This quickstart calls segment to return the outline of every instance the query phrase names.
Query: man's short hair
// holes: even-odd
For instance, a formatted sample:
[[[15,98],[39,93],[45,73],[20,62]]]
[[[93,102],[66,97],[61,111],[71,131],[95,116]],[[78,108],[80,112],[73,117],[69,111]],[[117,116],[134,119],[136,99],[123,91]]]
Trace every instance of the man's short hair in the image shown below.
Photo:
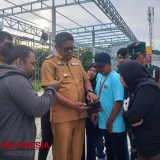
[[[18,58],[21,58],[25,63],[26,61],[26,60],[28,57],[30,53],[31,52],[35,53],[33,49],[27,46],[23,45],[16,45],[18,46],[14,46],[14,47],[10,49],[8,56],[6,58],[6,63],[8,64],[12,64],[12,62]]]
[[[120,55],[124,58],[125,58],[129,57],[128,50],[127,48],[120,48],[117,52],[117,56]]]
[[[74,41],[74,39],[72,35],[70,33],[66,32],[60,32],[62,33],[58,33],[55,38],[55,47],[59,47],[66,41]]]
[[[5,40],[6,39],[10,41],[13,41],[13,38],[11,34],[7,32],[3,31],[0,31],[0,43],[3,43]]]

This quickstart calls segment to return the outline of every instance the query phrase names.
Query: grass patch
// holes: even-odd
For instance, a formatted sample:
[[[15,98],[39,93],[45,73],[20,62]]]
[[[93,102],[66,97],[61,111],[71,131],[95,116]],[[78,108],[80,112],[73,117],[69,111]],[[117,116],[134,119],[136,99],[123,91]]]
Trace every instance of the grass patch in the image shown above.
[[[38,80],[32,80],[32,84],[33,88],[37,91],[41,91],[42,89],[41,84],[41,80],[40,79]]]

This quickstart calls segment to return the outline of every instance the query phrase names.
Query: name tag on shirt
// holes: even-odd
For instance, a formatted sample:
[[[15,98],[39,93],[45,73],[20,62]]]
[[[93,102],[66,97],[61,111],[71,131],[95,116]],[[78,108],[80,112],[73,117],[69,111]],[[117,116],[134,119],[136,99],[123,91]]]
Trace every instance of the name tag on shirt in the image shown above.
[[[79,64],[76,62],[72,62],[71,65],[73,66],[77,66]]]
[[[64,64],[60,62],[59,61],[57,65],[60,66],[64,66]]]

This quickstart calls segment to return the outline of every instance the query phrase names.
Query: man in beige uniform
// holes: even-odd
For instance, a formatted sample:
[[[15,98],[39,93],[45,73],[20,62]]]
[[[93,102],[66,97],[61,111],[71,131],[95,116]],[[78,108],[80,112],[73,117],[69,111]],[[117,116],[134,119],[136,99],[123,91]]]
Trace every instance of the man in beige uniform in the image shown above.
[[[5,62],[5,57],[9,54],[7,53],[8,51],[8,46],[6,48],[5,45],[10,45],[9,46],[9,48],[13,46],[12,42],[13,44],[13,38],[9,33],[4,31],[0,31],[0,64],[6,63]]]
[[[42,86],[45,87],[49,85],[53,80],[58,80],[63,79],[63,83],[58,91],[57,95],[57,99],[54,105],[51,110],[51,117],[52,129],[54,136],[54,151],[53,160],[81,160],[84,136],[85,126],[85,119],[86,115],[85,111],[88,109],[85,104],[85,90],[87,93],[87,98],[93,101],[97,99],[97,97],[92,91],[92,87],[90,83],[89,78],[82,66],[80,62],[77,58],[73,56],[74,42],[73,36],[67,32],[63,32],[56,35],[55,39],[56,47],[55,45],[57,51],[56,54],[45,60],[42,67]]]

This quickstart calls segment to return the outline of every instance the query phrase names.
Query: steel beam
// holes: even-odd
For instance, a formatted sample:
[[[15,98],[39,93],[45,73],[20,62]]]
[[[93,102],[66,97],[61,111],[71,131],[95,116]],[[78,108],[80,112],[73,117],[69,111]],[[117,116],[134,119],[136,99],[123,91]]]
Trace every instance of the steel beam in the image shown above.
[[[120,15],[113,5],[110,1],[111,0],[92,0],[103,12],[120,30],[132,41],[138,41],[134,34],[133,33],[125,22]]]
[[[117,27],[112,23],[105,23],[107,24],[102,24],[87,26],[81,27],[69,29],[63,30],[59,30],[58,32],[66,31],[66,30],[70,32],[72,31],[72,33],[84,33],[91,32],[91,34],[94,29],[96,32],[101,31],[108,31],[115,30],[119,30],[118,27]]]
[[[32,13],[38,11],[46,10],[49,9],[53,9],[51,8],[53,7],[48,5],[44,2],[49,0],[47,0],[39,0],[41,1],[37,1],[26,3],[20,5],[16,5],[11,7],[0,9],[1,14],[0,18],[3,17],[5,17],[17,15],[27,13]],[[91,2],[93,1],[91,0],[77,0],[74,2],[69,2],[66,0],[67,1],[63,4],[59,5],[55,5],[55,8],[65,7],[68,6],[80,4]],[[40,7],[38,8],[34,5],[36,4],[40,4]]]
[[[65,4],[57,5],[55,5],[55,8],[62,7],[79,4],[91,2],[94,2],[104,13],[124,34],[132,41],[137,41],[137,39],[125,22],[119,14],[115,8],[110,1],[111,0],[74,0],[74,2],[70,2],[67,0],[63,3]],[[2,13],[0,16],[1,17],[11,16],[19,14],[28,13],[38,11],[40,10],[51,9],[52,7],[53,6],[49,6],[43,2],[47,1],[49,0],[39,0],[41,1],[36,1],[23,4],[14,6],[12,7],[5,8],[0,10]],[[34,4],[38,4],[39,2],[41,5],[42,6],[38,8],[34,8]],[[25,7],[27,7],[30,9],[25,9]],[[6,11],[9,11],[9,13],[7,12],[6,14]]]
[[[89,48],[92,47],[92,42],[85,43],[75,42],[75,44],[78,44],[80,46],[85,46]],[[96,46],[106,46],[104,47],[109,46],[112,44],[109,42],[107,43],[106,41],[105,45],[103,42],[95,42],[96,48],[98,47]],[[114,41],[113,40],[112,45],[117,43],[120,42],[122,41],[120,41],[116,40],[118,41]],[[126,43],[130,41],[124,41]]]
[[[56,5],[54,6],[57,8],[69,6],[74,5],[86,3],[92,2],[92,0],[74,0],[74,2],[68,2],[68,0],[66,0],[64,4]]]
[[[26,23],[13,18],[7,17],[3,17],[5,18],[0,18],[4,27],[5,27],[16,30],[22,32],[32,35],[39,37],[42,35],[42,30],[44,30],[44,31],[49,33],[47,30],[43,29],[40,28]]]
[[[49,9],[53,8],[52,7],[45,4],[44,2],[49,0],[40,0],[38,1],[30,2],[19,5],[16,5],[11,7],[0,9],[0,14],[1,12],[0,18],[5,17],[12,16],[20,14],[29,13],[33,12],[38,11]],[[38,4],[40,4],[40,7],[38,8],[35,6]]]

